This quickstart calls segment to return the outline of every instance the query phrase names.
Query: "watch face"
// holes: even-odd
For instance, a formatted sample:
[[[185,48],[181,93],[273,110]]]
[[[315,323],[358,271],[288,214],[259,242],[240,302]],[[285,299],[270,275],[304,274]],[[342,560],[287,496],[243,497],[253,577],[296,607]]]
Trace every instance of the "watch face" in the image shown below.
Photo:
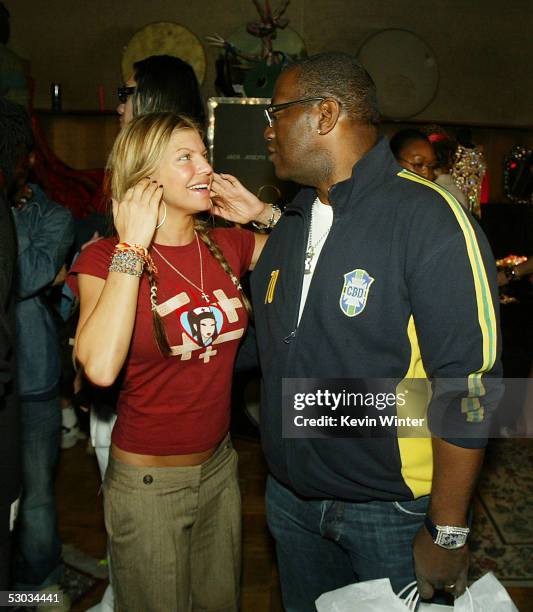
[[[447,531],[438,530],[437,539],[436,537],[435,544],[448,549],[453,549],[462,547],[466,542],[467,537],[467,533]]]

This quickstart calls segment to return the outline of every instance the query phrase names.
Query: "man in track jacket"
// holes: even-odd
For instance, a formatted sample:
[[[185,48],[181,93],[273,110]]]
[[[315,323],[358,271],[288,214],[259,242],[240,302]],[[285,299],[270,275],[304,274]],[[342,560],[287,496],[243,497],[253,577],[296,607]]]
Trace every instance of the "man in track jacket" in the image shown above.
[[[486,445],[490,382],[500,376],[500,346],[497,317],[494,260],[480,228],[446,190],[398,166],[385,139],[378,138],[375,88],[369,76],[352,57],[334,52],[310,57],[286,68],[277,82],[264,136],[278,177],[306,185],[291,203],[271,235],[251,279],[259,354],[264,381],[261,416],[263,447],[271,473],[267,485],[267,519],[276,542],[284,605],[287,610],[314,610],[314,600],[322,593],[359,580],[389,577],[396,592],[416,577],[422,597],[430,598],[436,588],[458,596],[465,590],[468,564],[468,511]],[[282,427],[290,407],[283,404],[282,387],[293,379],[430,379],[435,383],[426,416],[430,425],[426,437],[378,436],[369,438],[286,436]]]

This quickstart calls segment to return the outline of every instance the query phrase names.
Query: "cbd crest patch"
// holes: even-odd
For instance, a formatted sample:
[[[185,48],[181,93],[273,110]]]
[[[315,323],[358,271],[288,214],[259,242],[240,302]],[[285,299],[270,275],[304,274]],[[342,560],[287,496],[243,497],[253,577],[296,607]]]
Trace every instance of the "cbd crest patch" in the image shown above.
[[[370,288],[375,279],[369,275],[367,271],[362,269],[355,269],[344,275],[344,283],[339,302],[340,307],[343,313],[349,317],[354,317],[360,314],[365,308]]]

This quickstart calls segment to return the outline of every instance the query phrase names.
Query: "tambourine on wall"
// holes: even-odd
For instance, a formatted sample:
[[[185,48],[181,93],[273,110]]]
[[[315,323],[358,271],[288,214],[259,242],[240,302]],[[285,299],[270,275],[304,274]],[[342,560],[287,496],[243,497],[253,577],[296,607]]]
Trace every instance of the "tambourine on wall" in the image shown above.
[[[407,30],[391,28],[371,33],[361,44],[356,55],[376,83],[379,110],[385,118],[395,120],[407,119],[416,116],[429,106],[437,94],[439,81],[439,74],[437,58],[434,52],[424,40],[416,34]]]
[[[278,179],[275,175],[273,166],[268,157],[264,135],[266,124],[264,109],[270,104],[270,100],[266,98],[212,97],[207,100],[209,121],[207,137],[211,165],[216,171],[234,175],[251,191],[262,199],[282,206],[291,201],[299,188],[296,184]]]
[[[133,63],[153,55],[169,55],[177,57],[189,63],[193,68],[200,84],[204,81],[206,70],[206,56],[204,48],[199,38],[185,26],[171,22],[157,22],[146,25],[135,33],[124,48],[121,67],[124,82],[133,74]]]

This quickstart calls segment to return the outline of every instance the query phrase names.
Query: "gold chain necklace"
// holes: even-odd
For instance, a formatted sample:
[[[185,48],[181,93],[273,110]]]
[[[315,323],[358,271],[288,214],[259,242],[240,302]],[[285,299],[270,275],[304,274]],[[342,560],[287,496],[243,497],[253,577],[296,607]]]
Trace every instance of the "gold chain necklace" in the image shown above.
[[[210,298],[204,290],[203,263],[203,259],[198,236],[196,230],[194,232],[197,244],[198,251],[200,263],[200,287],[192,281],[180,271],[162,255],[158,249],[152,244],[152,248],[167,265],[177,273],[180,277],[186,281],[198,291],[201,295],[202,299],[208,303],[210,302]]]

